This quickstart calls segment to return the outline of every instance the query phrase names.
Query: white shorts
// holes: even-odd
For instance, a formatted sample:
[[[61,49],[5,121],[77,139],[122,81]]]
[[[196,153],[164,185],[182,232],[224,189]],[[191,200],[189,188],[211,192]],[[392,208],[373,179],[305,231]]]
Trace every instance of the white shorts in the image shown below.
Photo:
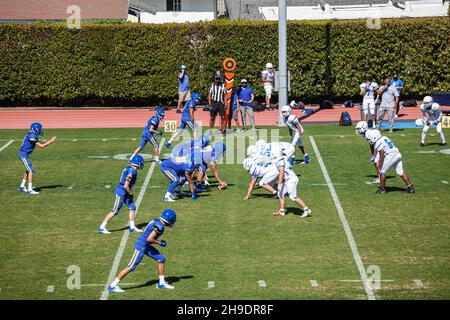
[[[266,98],[271,98],[271,97],[273,90],[273,86],[271,85],[264,85],[265,95],[266,93]]]
[[[287,193],[292,201],[294,201],[298,198],[297,196],[297,192],[298,180],[297,176],[294,176],[296,177],[289,180],[288,179],[285,183],[282,190],[279,190],[279,195],[283,196],[282,197],[283,199],[286,194]]]
[[[262,177],[262,178],[259,183],[260,188],[261,187],[265,185],[268,185],[273,186],[277,180],[279,174],[278,170],[274,169],[269,171]]]
[[[401,153],[398,153],[390,157],[386,157],[384,161],[383,165],[380,171],[380,174],[386,174],[389,170],[389,169],[393,167],[396,171],[396,173],[400,176],[404,174],[402,161],[402,157]]]
[[[363,99],[363,106],[362,104],[364,115],[368,115],[370,111],[371,116],[372,115],[375,115],[375,104],[374,99]]]

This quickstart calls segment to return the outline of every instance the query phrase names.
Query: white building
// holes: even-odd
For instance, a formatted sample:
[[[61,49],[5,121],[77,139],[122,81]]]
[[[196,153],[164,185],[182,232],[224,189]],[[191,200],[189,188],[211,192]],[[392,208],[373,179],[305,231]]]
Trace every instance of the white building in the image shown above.
[[[217,16],[222,14],[225,9],[224,0],[130,0],[130,12],[128,20],[136,22],[149,23],[179,23],[205,21],[209,21],[215,19]]]

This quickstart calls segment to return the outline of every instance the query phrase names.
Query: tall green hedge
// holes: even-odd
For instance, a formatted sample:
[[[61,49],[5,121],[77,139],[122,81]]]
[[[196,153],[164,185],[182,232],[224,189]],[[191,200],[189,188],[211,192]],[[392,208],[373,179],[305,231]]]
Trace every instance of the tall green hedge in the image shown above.
[[[0,24],[0,101],[8,103],[41,102],[119,101],[123,102],[166,101],[177,97],[177,74],[179,65],[187,64],[191,82],[191,89],[206,94],[214,69],[220,66],[224,58],[230,56],[238,60],[237,79],[247,78],[258,96],[263,96],[263,89],[259,81],[260,73],[266,62],[272,62],[277,67],[278,26],[276,22],[253,22],[219,20],[207,23],[155,25],[131,24],[82,24],[81,31],[69,30],[62,24]],[[369,29],[364,21],[336,21],[288,22],[288,67],[291,72],[291,96],[306,101],[357,96],[359,84],[366,75],[370,75],[379,82],[395,70],[399,72],[406,85],[405,94],[412,96],[420,96],[435,91],[450,91],[450,52],[448,41],[450,27],[448,18],[431,18],[427,19],[405,19],[383,20],[379,30]]]

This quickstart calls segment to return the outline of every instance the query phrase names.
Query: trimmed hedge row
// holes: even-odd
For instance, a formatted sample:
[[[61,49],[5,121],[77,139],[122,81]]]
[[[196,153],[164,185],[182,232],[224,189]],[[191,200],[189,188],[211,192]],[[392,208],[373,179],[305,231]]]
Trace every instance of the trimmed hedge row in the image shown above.
[[[218,20],[208,23],[154,25],[132,24],[82,24],[81,31],[69,30],[62,24],[0,24],[0,101],[8,103],[39,102],[76,102],[94,100],[100,101],[143,102],[166,101],[177,97],[177,81],[178,65],[187,64],[191,83],[191,90],[206,94],[211,80],[212,70],[220,66],[224,58],[230,56],[238,60],[237,79],[247,78],[258,96],[263,96],[263,89],[259,82],[260,73],[266,62],[272,62],[276,68],[278,60],[278,26],[276,22],[254,22]],[[358,96],[359,84],[367,74],[379,82],[397,69],[406,84],[405,94],[412,96],[421,96],[434,91],[450,91],[450,53],[448,43],[450,27],[448,18],[431,18],[427,19],[404,19],[382,20],[380,30],[369,29],[364,21],[334,21],[288,22],[288,67],[291,72],[291,87],[290,96],[307,101]]]

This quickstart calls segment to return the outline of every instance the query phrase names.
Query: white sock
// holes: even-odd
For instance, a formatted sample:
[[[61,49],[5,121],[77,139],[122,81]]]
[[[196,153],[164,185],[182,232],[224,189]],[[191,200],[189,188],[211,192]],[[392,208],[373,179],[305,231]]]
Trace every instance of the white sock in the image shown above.
[[[129,223],[130,228],[134,229],[135,228],[135,224],[134,220],[130,220]]]
[[[23,179],[21,185],[19,186],[24,187],[25,187],[26,183],[26,179]]]
[[[164,276],[165,275],[160,275],[159,278],[159,284],[161,285],[165,283]]]
[[[32,190],[32,183],[28,183],[28,190]]]
[[[305,211],[309,210],[310,209],[306,206],[302,209]]]
[[[277,194],[277,191],[275,189],[272,193],[273,195]]]
[[[105,221],[103,221],[100,227],[101,229],[105,229],[105,228],[107,224],[107,222]]]
[[[281,207],[279,211],[282,212],[286,212],[286,209],[281,209]]]
[[[155,160],[159,160],[159,156],[155,156],[154,158]]]
[[[170,198],[171,194],[168,192],[166,192],[165,197],[166,198]]]
[[[116,277],[112,283],[111,282],[111,287],[116,287],[119,283],[120,282],[119,278]]]

